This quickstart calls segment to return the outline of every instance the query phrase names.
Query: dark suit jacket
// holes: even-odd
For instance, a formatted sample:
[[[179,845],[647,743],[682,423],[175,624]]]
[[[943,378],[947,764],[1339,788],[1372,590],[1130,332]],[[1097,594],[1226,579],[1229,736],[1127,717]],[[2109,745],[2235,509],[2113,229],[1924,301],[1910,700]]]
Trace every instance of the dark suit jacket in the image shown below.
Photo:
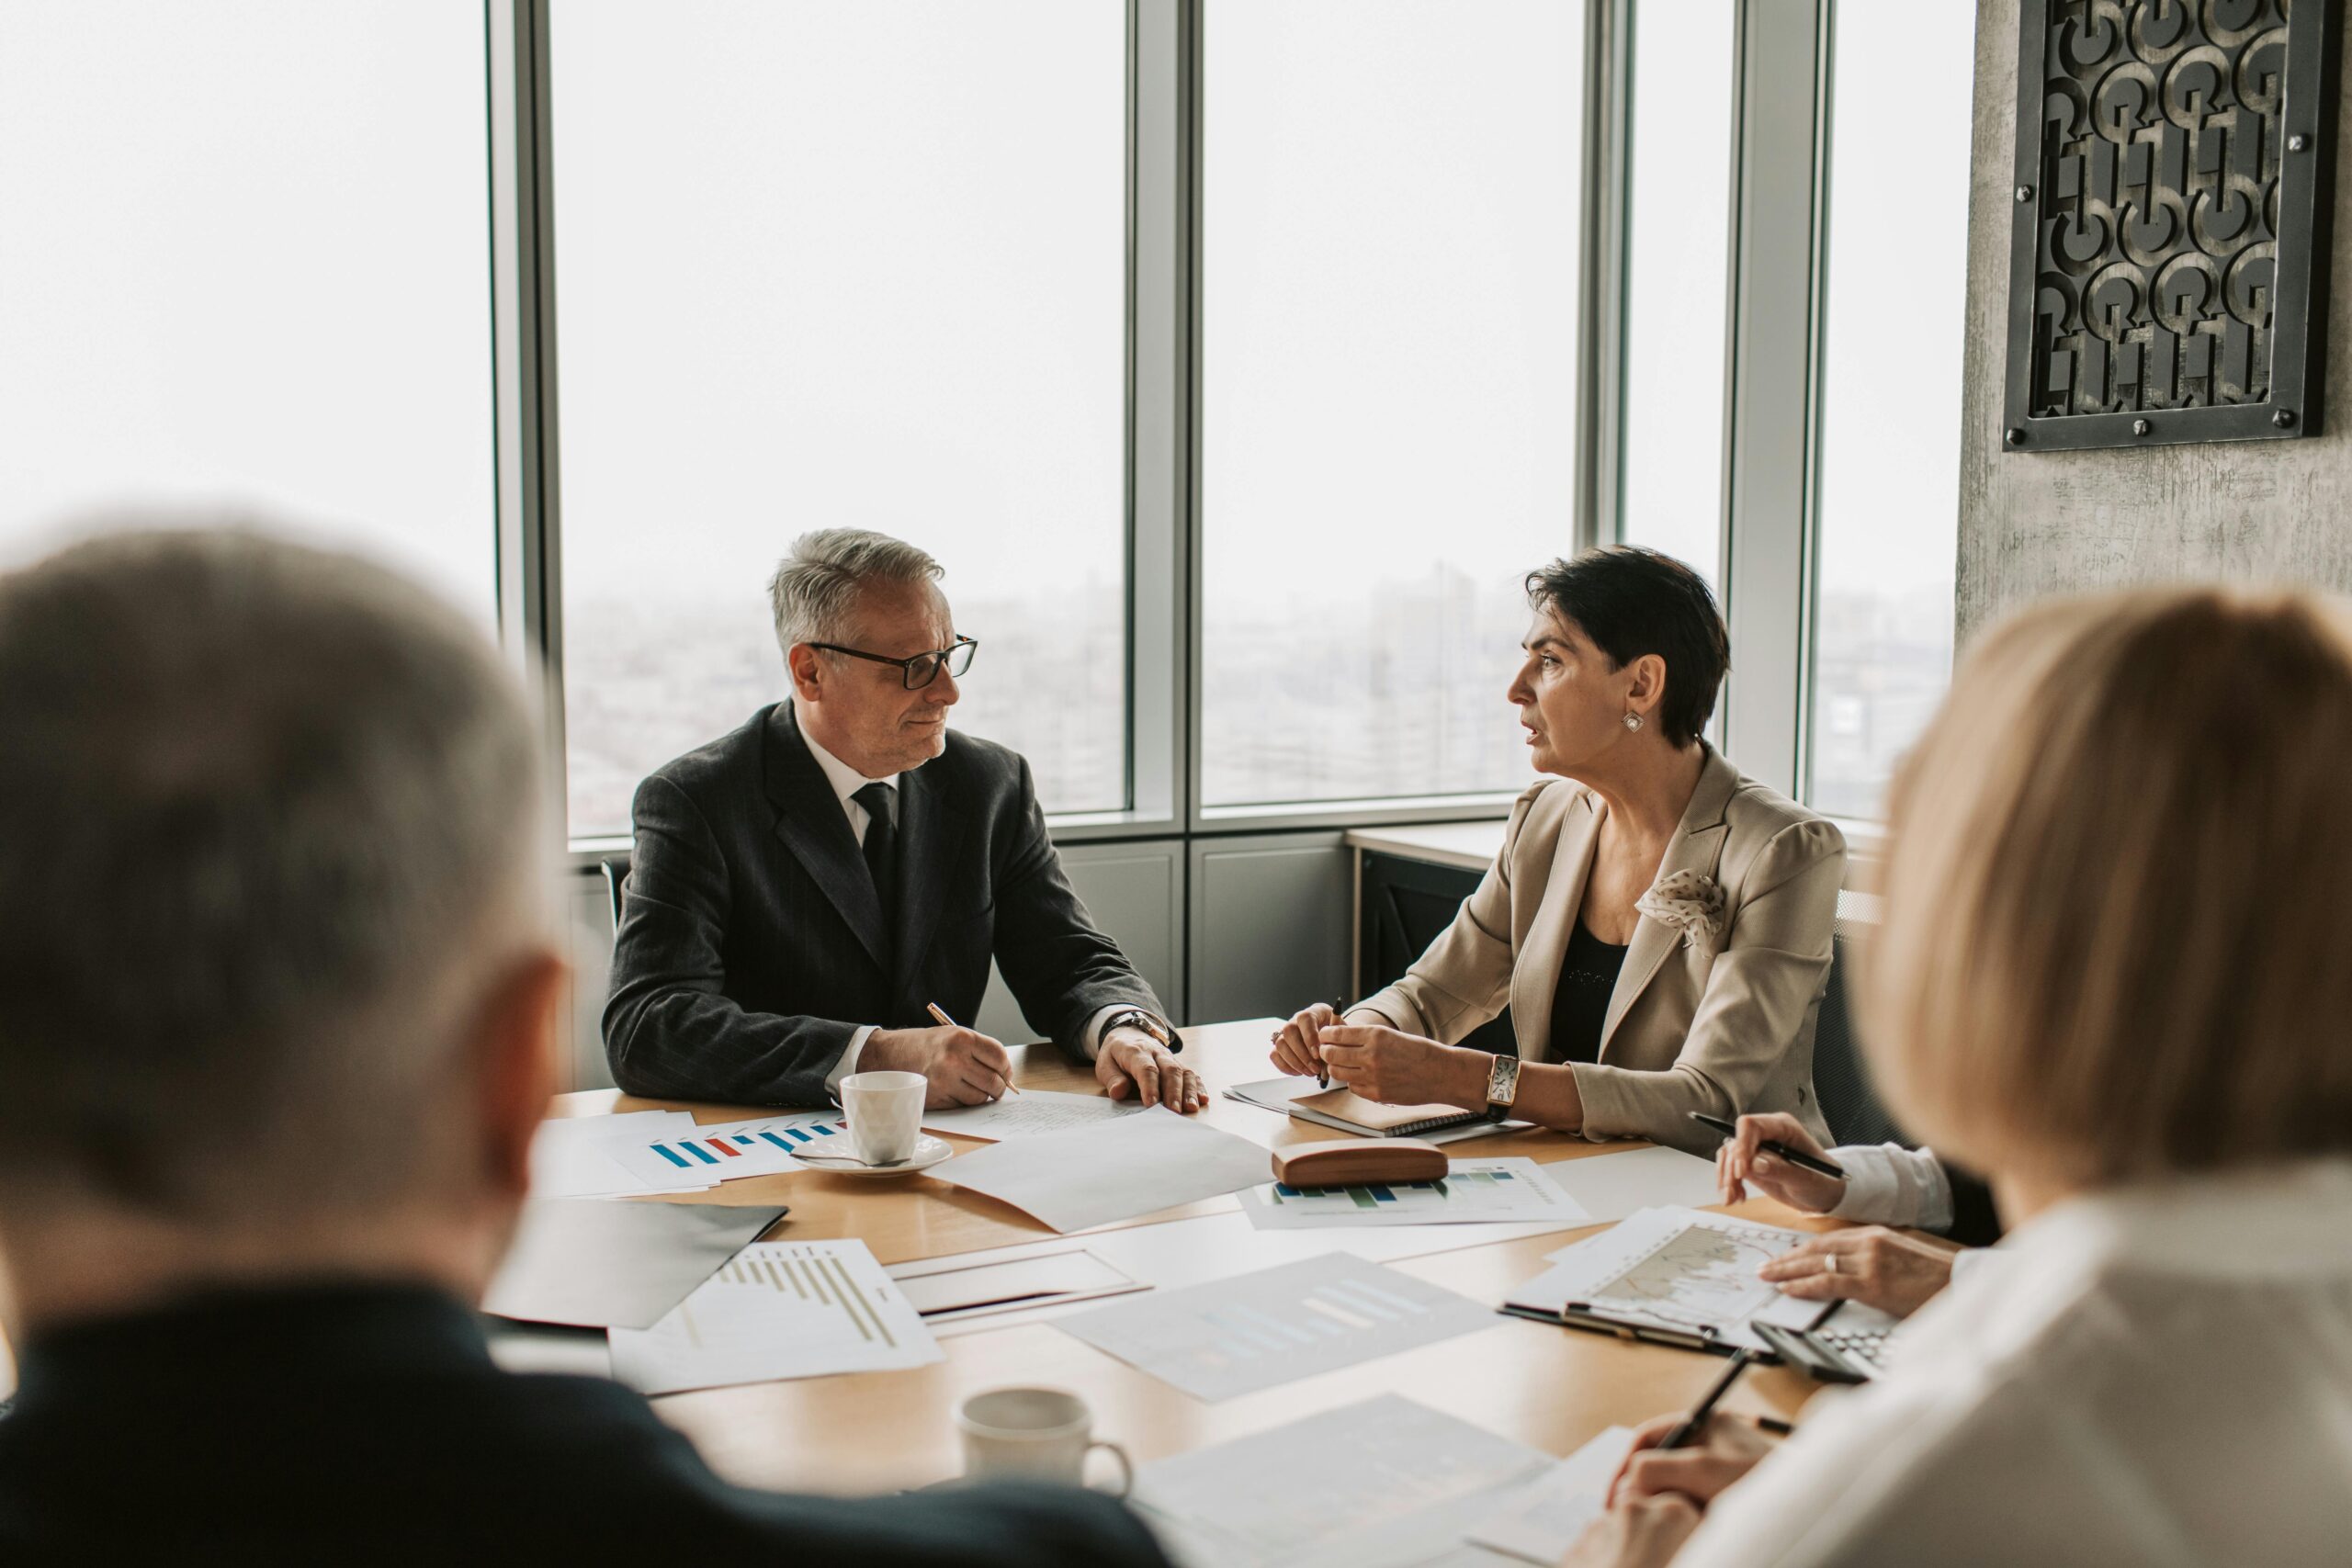
[[[421,1288],[349,1286],[215,1297],[135,1317],[82,1325],[37,1338],[24,1349],[17,1408],[0,1422],[0,1563],[854,1563],[876,1568],[955,1564],[1118,1564],[1154,1568],[1165,1562],[1147,1532],[1122,1506],[1089,1493],[1040,1487],[983,1488],[855,1501],[784,1495],[728,1485],[634,1392],[595,1379],[509,1375],[492,1364],[474,1320],[453,1301]]]
[[[992,955],[1031,1025],[1081,1060],[1083,1026],[1101,1008],[1125,1003],[1167,1015],[1114,943],[1095,928],[1063,874],[1023,759],[1007,749],[949,730],[943,755],[900,777],[898,910],[888,929],[855,835],[786,703],[761,710],[741,728],[666,765],[641,784],[633,806],[637,837],[603,1027],[614,1081],[632,1094],[764,1104],[825,1105],[824,1078],[859,1027],[930,1028],[927,1002],[968,1024],[981,1003]]]

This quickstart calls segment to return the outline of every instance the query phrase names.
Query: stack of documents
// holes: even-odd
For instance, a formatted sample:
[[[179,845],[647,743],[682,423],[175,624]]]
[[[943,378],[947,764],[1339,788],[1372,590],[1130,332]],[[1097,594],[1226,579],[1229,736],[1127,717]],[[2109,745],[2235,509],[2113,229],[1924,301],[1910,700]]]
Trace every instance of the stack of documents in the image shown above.
[[[613,1329],[609,1335],[615,1377],[647,1394],[839,1373],[910,1368],[942,1359],[942,1353],[916,1312],[859,1240],[763,1243],[750,1246],[648,1330]]]
[[[554,1119],[542,1122],[532,1151],[532,1195],[540,1198],[616,1197],[701,1190],[738,1178],[776,1174],[806,1168],[792,1156],[798,1151],[846,1143],[846,1129],[838,1111],[799,1111],[741,1122],[698,1125],[687,1112],[655,1111],[610,1116]]]
[[[1009,1202],[1059,1232],[1080,1230],[1234,1191],[1266,1179],[1272,1158],[1266,1148],[1155,1106],[1130,1115],[1090,1122],[1066,1130],[1009,1139],[932,1168],[933,1178]]]
[[[1765,1263],[1806,1238],[1806,1233],[1684,1208],[1641,1209],[1611,1229],[1553,1254],[1552,1268],[1510,1292],[1506,1310],[1558,1320],[1572,1306],[1589,1327],[1617,1326],[1692,1337],[1705,1348],[1770,1350],[1748,1325],[1758,1318],[1791,1327],[1809,1326],[1823,1314],[1822,1304],[1785,1295],[1756,1272]]]
[[[533,1199],[525,1204],[517,1233],[482,1303],[485,1313],[517,1321],[580,1326],[644,1328],[651,1325],[785,1213],[777,1207],[616,1203],[586,1200]]]
[[[1191,1568],[1396,1568],[1437,1561],[1482,1561],[1474,1549],[1451,1556],[1475,1527],[1501,1514],[1523,1486],[1553,1465],[1550,1456],[1398,1396],[1384,1395],[1237,1440],[1154,1461],[1138,1471],[1132,1498],[1180,1563]]]
[[[1253,1226],[1264,1230],[1498,1222],[1549,1222],[1565,1230],[1595,1223],[1583,1206],[1564,1193],[1544,1168],[1524,1157],[1453,1160],[1447,1177],[1419,1181],[1303,1188],[1278,1181],[1245,1190],[1240,1197]]]
[[[1495,1514],[1469,1530],[1471,1543],[1521,1560],[1547,1566],[1557,1563],[1586,1529],[1605,1512],[1608,1485],[1630,1448],[1634,1433],[1631,1427],[1612,1426],[1529,1483]]]
[[[1145,1108],[1132,1101],[1113,1100],[1106,1095],[1027,1089],[982,1105],[949,1107],[923,1112],[922,1126],[932,1131],[989,1141],[1050,1134],[1104,1123],[1140,1113]]]

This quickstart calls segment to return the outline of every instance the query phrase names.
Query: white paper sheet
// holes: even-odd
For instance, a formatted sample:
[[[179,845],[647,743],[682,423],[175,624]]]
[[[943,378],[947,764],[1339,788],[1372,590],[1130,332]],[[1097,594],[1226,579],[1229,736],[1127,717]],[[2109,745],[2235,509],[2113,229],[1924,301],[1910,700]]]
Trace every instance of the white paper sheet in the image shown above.
[[[1036,1135],[1096,1125],[1139,1113],[1142,1108],[1132,1102],[1114,1101],[1104,1095],[1023,1089],[1021,1093],[981,1105],[924,1111],[922,1125],[931,1131],[993,1141],[1017,1136]]]
[[[1790,1326],[1807,1326],[1819,1315],[1822,1305],[1785,1295],[1756,1276],[1758,1267],[1805,1237],[1805,1233],[1683,1208],[1641,1210],[1608,1231],[1565,1250],[1550,1269],[1510,1292],[1510,1304],[1555,1313],[1573,1300],[1611,1318],[1687,1332],[1711,1328],[1722,1343],[1736,1348],[1769,1348],[1747,1325],[1757,1317]]]
[[[615,1377],[647,1394],[847,1372],[910,1368],[942,1359],[942,1354],[920,1317],[859,1240],[761,1243],[749,1247],[649,1330],[613,1329],[610,1334]]]
[[[1396,1395],[1384,1395],[1249,1437],[1148,1463],[1137,1472],[1133,1498],[1185,1568],[1319,1568],[1325,1564],[1388,1568],[1427,1562],[1461,1540],[1468,1524],[1550,1462],[1550,1456]]]
[[[482,1311],[510,1320],[577,1326],[645,1328],[656,1322],[784,1213],[775,1206],[754,1208],[533,1199],[525,1204],[515,1235],[483,1299]]]
[[[1012,1203],[1060,1233],[1083,1229],[1237,1190],[1267,1179],[1272,1158],[1264,1147],[1155,1106],[1115,1121],[1000,1143],[933,1167],[931,1177]]]
[[[728,1180],[809,1169],[792,1156],[797,1151],[826,1152],[836,1146],[848,1153],[847,1130],[839,1111],[810,1111],[737,1122],[702,1124],[599,1145],[609,1159],[646,1181],[694,1181],[707,1185]]]
[[[1470,1542],[1529,1562],[1547,1566],[1557,1563],[1588,1526],[1605,1511],[1607,1485],[1631,1445],[1633,1427],[1611,1427],[1531,1482],[1498,1511],[1468,1532]]]
[[[544,1199],[631,1196],[647,1193],[699,1190],[716,1183],[673,1168],[667,1177],[644,1178],[611,1158],[609,1148],[694,1131],[694,1118],[686,1112],[654,1111],[616,1115],[548,1119],[540,1124],[531,1150],[531,1197]]]
[[[1593,1224],[1614,1223],[1645,1207],[1670,1205],[1705,1207],[1718,1202],[1713,1163],[1672,1148],[1659,1146],[1548,1163],[1544,1168],[1564,1192],[1584,1206]]]
[[[1059,1320],[1057,1326],[1094,1347],[1202,1399],[1213,1402],[1267,1389],[1498,1325],[1498,1316],[1486,1305],[1390,1269],[1340,1253],[1178,1291],[1166,1291]]]
[[[1445,1179],[1405,1183],[1369,1183],[1303,1190],[1279,1181],[1243,1190],[1239,1197],[1254,1228],[1266,1230],[1375,1227],[1415,1224],[1549,1221],[1566,1230],[1594,1223],[1582,1206],[1561,1191],[1545,1171],[1525,1157],[1492,1159],[1454,1158]]]

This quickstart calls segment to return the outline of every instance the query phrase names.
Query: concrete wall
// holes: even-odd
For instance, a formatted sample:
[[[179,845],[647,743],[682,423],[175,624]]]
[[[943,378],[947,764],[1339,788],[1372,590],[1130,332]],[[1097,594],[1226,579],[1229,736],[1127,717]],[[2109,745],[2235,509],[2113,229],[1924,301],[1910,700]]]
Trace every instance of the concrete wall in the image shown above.
[[[1958,633],[1962,640],[2002,613],[2041,595],[2146,581],[2193,579],[2290,581],[2352,591],[2352,114],[2338,113],[2330,311],[2324,347],[2324,434],[2307,440],[2044,454],[2007,454],[2001,440],[2009,236],[2012,220],[2018,30],[2018,0],[1979,0],[1975,87],[1957,599]]]

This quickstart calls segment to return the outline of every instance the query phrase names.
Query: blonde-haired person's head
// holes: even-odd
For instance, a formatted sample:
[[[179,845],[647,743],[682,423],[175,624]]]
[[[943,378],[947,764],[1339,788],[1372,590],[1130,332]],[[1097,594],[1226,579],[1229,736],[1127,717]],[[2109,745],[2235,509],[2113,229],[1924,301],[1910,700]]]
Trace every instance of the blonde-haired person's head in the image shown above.
[[[2343,604],[2306,594],[2201,590],[2147,591],[2046,603],[1988,633],[1958,671],[1949,700],[1901,771],[1892,799],[1886,920],[1861,967],[1861,1020],[1882,1088],[1899,1118],[1948,1159],[2038,1184],[2083,1187],[2352,1149],[2352,621]]]

